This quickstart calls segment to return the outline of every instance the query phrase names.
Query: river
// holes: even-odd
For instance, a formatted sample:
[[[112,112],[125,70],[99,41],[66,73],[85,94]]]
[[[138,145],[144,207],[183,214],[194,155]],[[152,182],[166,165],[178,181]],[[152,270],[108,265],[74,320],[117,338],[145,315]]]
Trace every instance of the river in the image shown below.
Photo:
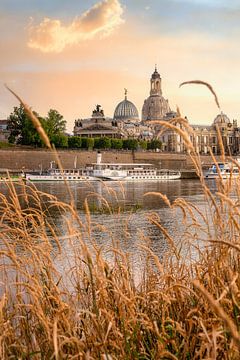
[[[161,261],[166,253],[173,253],[173,248],[170,241],[159,227],[158,222],[166,229],[177,250],[181,249],[181,255],[184,262],[192,261],[198,257],[198,253],[194,249],[199,247],[205,236],[204,230],[206,226],[198,213],[193,211],[198,223],[194,225],[189,215],[184,221],[184,214],[180,207],[170,208],[157,193],[165,194],[172,205],[178,198],[191,203],[206,215],[208,211],[208,205],[199,180],[188,180],[184,179],[164,182],[127,182],[123,183],[113,182],[70,182],[69,187],[80,218],[83,224],[87,223],[84,207],[84,202],[87,198],[91,216],[91,237],[88,233],[84,238],[85,242],[91,247],[95,243],[109,262],[113,257],[113,253],[110,249],[114,247],[120,248],[123,253],[128,255],[135,269],[140,269],[145,256],[141,246],[147,244]],[[62,247],[62,251],[60,255],[53,241],[53,255],[58,269],[62,274],[71,268],[75,251],[78,245],[78,241],[71,237],[69,241],[67,234],[71,233],[70,227],[77,227],[69,213],[61,214],[57,211],[52,210],[48,213],[58,231]],[[40,192],[54,195],[60,201],[69,203],[70,196],[64,183],[48,182],[29,184],[36,187]],[[8,197],[9,191],[6,184],[0,184],[0,191]],[[209,181],[208,186],[214,193],[215,189],[215,181]],[[15,185],[18,192],[22,191],[20,185]],[[46,197],[43,202],[49,202]]]

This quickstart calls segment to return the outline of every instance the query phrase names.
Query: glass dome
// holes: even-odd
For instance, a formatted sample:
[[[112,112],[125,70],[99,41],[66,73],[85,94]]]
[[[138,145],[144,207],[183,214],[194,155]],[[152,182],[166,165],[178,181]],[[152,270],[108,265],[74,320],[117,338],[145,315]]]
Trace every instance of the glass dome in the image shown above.
[[[136,107],[132,102],[127,99],[127,92],[125,89],[125,99],[118,104],[114,112],[114,119],[117,120],[138,120],[139,118],[139,116],[138,111]]]

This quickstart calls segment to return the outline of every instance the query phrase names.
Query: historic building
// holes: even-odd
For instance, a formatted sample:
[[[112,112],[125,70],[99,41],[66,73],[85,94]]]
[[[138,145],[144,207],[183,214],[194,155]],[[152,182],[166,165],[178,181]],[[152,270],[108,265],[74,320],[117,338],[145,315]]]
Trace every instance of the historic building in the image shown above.
[[[161,78],[159,73],[158,72],[156,67],[155,66],[155,70],[151,77],[150,82],[150,95],[144,102],[142,109],[142,121],[159,120],[163,119],[164,116],[171,111],[170,107],[167,100],[162,96],[162,91]]]
[[[150,79],[150,95],[144,102],[142,110],[142,120],[144,124],[148,124],[151,128],[154,137],[158,137],[162,143],[162,151],[181,153],[187,151],[183,138],[175,131],[159,124],[154,124],[154,121],[162,120],[167,122],[171,120],[176,127],[183,128],[182,124],[178,122],[174,123],[174,119],[177,115],[177,113],[171,110],[168,101],[162,95],[161,77],[156,68]],[[230,121],[226,114],[222,113],[217,115],[212,124],[207,126],[205,125],[189,125],[189,136],[197,152],[201,154],[208,154],[210,149],[215,154],[220,154],[220,148],[217,133],[217,128],[218,126],[222,139],[224,148],[226,154],[239,154],[240,150],[240,130],[237,124],[237,120]],[[187,118],[184,119],[188,122]]]
[[[240,130],[237,124],[237,120],[234,120],[231,122],[227,115],[222,112],[217,115],[213,122],[211,126],[197,125],[192,125],[193,133],[190,137],[193,144],[197,152],[203,154],[207,154],[210,148],[213,154],[218,154],[221,152],[218,139],[217,131],[217,127],[218,127],[222,140],[224,148],[226,154],[231,155],[239,154],[240,148]]]
[[[103,110],[100,105],[96,105],[96,109],[93,110],[91,118],[75,120],[75,123],[73,131],[74,136],[87,137],[102,137],[117,138],[121,138],[125,136],[120,127],[118,126],[117,121],[110,118],[106,118]]]
[[[226,154],[239,154],[240,150],[240,131],[236,120],[231,121],[223,112],[216,116],[216,117],[211,125],[190,125],[186,116],[185,121],[188,125],[186,128],[176,120],[174,124],[174,118],[177,118],[177,113],[171,110],[167,99],[162,96],[162,79],[156,67],[150,79],[150,95],[144,102],[142,109],[142,118],[140,121],[137,107],[127,98],[127,90],[125,89],[124,99],[116,106],[114,113],[113,118],[109,118],[105,117],[100,105],[97,105],[90,118],[86,119],[79,119],[75,121],[74,131],[74,135],[78,136],[91,137],[132,138],[150,140],[154,138],[159,138],[162,143],[162,151],[182,153],[187,151],[183,138],[176,131],[153,122],[163,121],[172,123],[179,128],[189,129],[189,136],[197,152],[201,154],[208,154],[210,149],[215,154],[220,154],[220,148],[217,133],[217,126],[219,129]]]
[[[127,99],[127,89],[125,89],[125,96],[124,100],[119,103],[116,107],[113,117],[114,121],[116,121],[118,125],[121,129],[125,135],[125,137],[129,137],[139,139],[144,139],[148,140],[153,137],[153,133],[150,125],[143,124],[139,118],[138,111],[136,107],[132,102]]]
[[[0,120],[0,141],[3,142],[8,142],[8,139],[10,135],[10,131],[8,129],[8,120],[4,119],[2,120]]]
[[[116,121],[120,124],[121,122],[122,124],[131,122],[132,123],[136,123],[140,122],[140,121],[137,108],[136,107],[132,102],[127,99],[127,89],[123,89],[125,90],[125,97],[123,101],[122,101],[116,106],[113,117],[115,121]]]
[[[144,124],[140,121],[138,111],[136,107],[132,102],[128,100],[127,95],[127,90],[125,89],[124,99],[116,106],[114,113],[113,118],[105,117],[104,113],[100,105],[96,105],[96,109],[93,110],[91,118],[83,119],[76,119],[73,131],[74,136],[89,137],[99,137],[122,138],[132,138],[149,140],[153,138],[153,130],[149,124]]]

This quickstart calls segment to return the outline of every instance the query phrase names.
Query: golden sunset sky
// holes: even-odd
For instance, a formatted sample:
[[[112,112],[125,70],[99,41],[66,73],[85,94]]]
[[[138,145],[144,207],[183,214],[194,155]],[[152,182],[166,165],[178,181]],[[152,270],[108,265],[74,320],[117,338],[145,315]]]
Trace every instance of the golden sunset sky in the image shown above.
[[[169,99],[170,105],[174,111],[178,104],[183,115],[188,117],[191,124],[210,124],[219,112],[208,89],[198,85],[189,85],[179,88],[179,84],[184,81],[198,79],[209,82],[214,88],[219,98],[221,109],[232,119],[240,119],[240,106],[239,102],[240,86],[240,49],[239,45],[240,31],[240,0],[104,0],[100,1],[94,0],[0,0],[0,32],[1,36],[0,49],[0,119],[5,119],[19,102],[4,88],[4,82],[15,91],[41,115],[45,116],[50,108],[57,109],[67,121],[67,129],[71,133],[75,119],[89,117],[96,103],[101,104],[107,116],[112,117],[115,107],[124,98],[124,88],[128,88],[128,97],[137,107],[140,114],[144,99],[149,96],[149,80],[156,63],[162,79],[164,97]]]

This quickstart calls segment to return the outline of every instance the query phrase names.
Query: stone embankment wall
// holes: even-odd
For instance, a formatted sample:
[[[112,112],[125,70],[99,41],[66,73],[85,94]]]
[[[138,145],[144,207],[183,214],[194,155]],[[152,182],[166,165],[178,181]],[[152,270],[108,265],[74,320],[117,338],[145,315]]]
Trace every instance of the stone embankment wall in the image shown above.
[[[185,154],[161,153],[146,151],[109,151],[102,151],[102,162],[127,163],[152,163],[157,167],[173,169],[188,170],[193,169],[193,165],[189,156]],[[6,170],[13,171],[32,171],[42,169],[48,169],[50,166],[50,162],[54,160],[54,156],[49,150],[41,150],[5,149],[0,151],[0,171],[5,172]],[[96,162],[96,151],[63,150],[58,152],[58,154],[64,168],[73,168],[75,159],[77,159],[77,167],[91,163]],[[201,159],[203,166],[208,167],[212,162],[210,156],[203,156]]]

